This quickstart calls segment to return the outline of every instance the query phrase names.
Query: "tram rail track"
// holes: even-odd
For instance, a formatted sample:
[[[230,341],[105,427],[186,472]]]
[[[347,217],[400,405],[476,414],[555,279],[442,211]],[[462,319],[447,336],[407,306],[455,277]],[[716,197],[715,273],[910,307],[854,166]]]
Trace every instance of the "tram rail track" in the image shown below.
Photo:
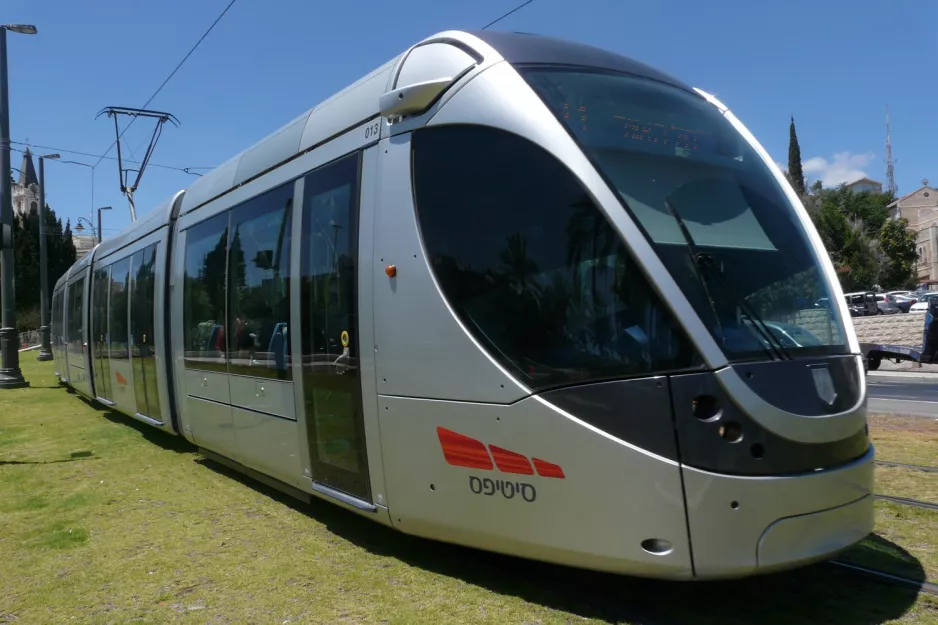
[[[933,583],[925,580],[917,580],[874,569],[869,568],[837,560],[830,560],[829,564],[857,574],[863,576],[887,583],[913,589],[923,593],[938,596],[938,584]]]
[[[880,466],[910,469],[933,473],[938,473],[938,467],[933,466],[909,464],[887,461],[876,460],[876,464]]]
[[[874,496],[877,500],[885,501],[912,506],[924,509],[938,510],[938,504],[910,498],[900,497],[888,495],[876,494]]]

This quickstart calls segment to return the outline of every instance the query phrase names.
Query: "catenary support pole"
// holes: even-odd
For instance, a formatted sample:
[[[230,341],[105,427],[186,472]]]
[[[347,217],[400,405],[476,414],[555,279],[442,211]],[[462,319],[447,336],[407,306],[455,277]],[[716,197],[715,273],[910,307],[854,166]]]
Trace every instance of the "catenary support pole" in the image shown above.
[[[13,216],[10,159],[9,102],[8,86],[6,28],[0,28],[0,235],[2,251],[0,251],[0,389],[20,388],[28,385],[19,367],[18,338],[16,326],[16,317],[14,283],[14,256],[12,246],[12,236]]]
[[[44,168],[44,158],[39,156],[39,235],[40,257],[40,304],[41,308],[40,315],[41,320],[40,331],[41,346],[37,357],[37,361],[49,361],[53,359],[50,342],[50,311],[48,284],[48,272],[46,212]]]

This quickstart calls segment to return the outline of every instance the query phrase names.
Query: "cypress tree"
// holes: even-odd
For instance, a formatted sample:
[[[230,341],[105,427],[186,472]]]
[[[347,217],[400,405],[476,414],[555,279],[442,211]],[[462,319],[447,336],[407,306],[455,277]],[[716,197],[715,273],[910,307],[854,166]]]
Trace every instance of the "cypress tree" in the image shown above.
[[[790,126],[789,160],[788,165],[789,175],[794,184],[799,196],[804,195],[806,190],[801,158],[800,147],[798,143],[793,116],[792,115]]]

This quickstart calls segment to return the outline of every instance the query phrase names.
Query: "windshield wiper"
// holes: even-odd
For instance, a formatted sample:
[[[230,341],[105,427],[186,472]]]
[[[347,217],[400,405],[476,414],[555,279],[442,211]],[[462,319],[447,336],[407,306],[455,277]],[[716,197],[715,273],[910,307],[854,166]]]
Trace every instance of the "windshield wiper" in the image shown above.
[[[718,285],[733,304],[742,309],[751,322],[753,326],[771,348],[770,355],[774,352],[777,357],[782,360],[791,358],[778,338],[773,335],[767,325],[744,298],[736,297],[722,281],[714,280],[709,270],[714,265],[712,256],[698,252],[696,244],[692,236],[680,215],[669,198],[665,196],[664,201],[667,208],[678,224],[685,239],[695,273],[707,296],[723,338],[724,348],[726,344],[726,334],[714,299],[711,294],[708,284],[712,282]]]

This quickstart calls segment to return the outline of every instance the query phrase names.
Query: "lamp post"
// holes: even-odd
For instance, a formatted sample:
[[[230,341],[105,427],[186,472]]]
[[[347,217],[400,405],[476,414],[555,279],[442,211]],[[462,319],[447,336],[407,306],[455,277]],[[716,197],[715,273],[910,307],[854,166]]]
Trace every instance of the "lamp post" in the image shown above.
[[[10,169],[9,93],[8,86],[6,32],[10,31],[22,34],[37,34],[36,26],[28,25],[8,24],[0,26],[0,308],[2,312],[0,318],[0,389],[22,388],[28,385],[20,369],[17,339],[12,238],[13,214]]]
[[[97,243],[97,231],[94,225],[91,221],[81,215],[76,218],[76,224],[75,231],[80,233],[84,231],[84,226],[82,225],[82,221],[87,223],[92,232],[93,240]]]
[[[41,292],[40,303],[41,308],[40,313],[41,321],[40,332],[41,344],[39,353],[37,357],[37,361],[48,361],[53,359],[50,342],[50,309],[48,289],[48,269],[47,246],[46,213],[45,187],[44,172],[44,160],[61,158],[59,154],[39,155],[39,236],[40,258],[40,288]]]
[[[102,210],[110,210],[113,208],[110,206],[106,206],[104,207],[99,207],[97,210],[97,227],[98,241],[99,245],[103,240],[102,219]]]

